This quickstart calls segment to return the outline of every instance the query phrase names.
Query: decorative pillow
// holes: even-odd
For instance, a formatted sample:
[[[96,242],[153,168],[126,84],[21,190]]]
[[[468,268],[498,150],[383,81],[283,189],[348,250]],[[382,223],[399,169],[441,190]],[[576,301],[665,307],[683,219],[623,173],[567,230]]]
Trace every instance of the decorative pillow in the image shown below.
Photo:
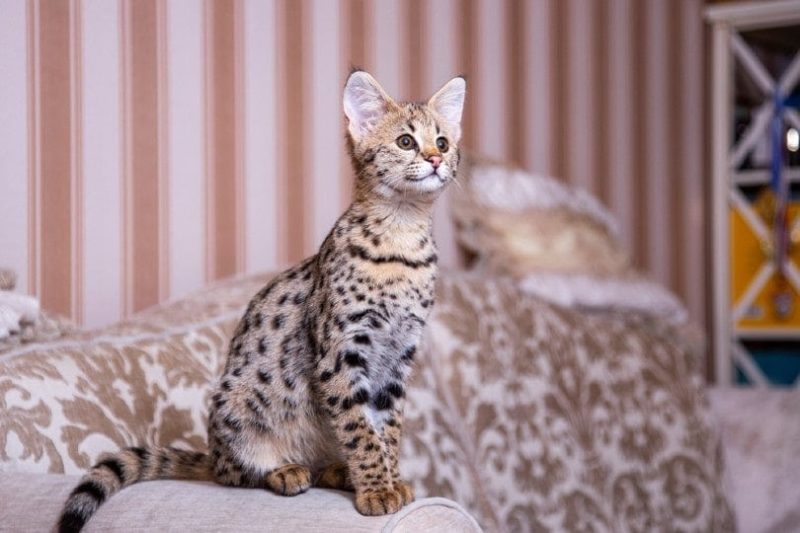
[[[0,354],[5,351],[21,344],[55,339],[69,333],[74,330],[74,325],[67,319],[56,315],[52,315],[41,311],[39,301],[33,297],[18,293],[12,292],[16,284],[16,275],[11,269],[0,269]]]
[[[457,239],[468,255],[476,256],[477,262],[473,266],[490,272],[520,277],[533,272],[546,272],[566,274],[589,274],[597,276],[613,276],[629,271],[630,259],[618,242],[616,222],[611,214],[592,196],[582,191],[571,189],[551,178],[532,174],[498,164],[476,161],[465,155],[461,176],[462,188],[455,191],[451,206],[457,229]]]
[[[611,278],[593,277],[581,274],[571,275],[545,273],[527,274],[520,280],[519,285],[523,292],[539,297],[565,307],[574,307],[579,309],[629,311],[647,314],[675,324],[688,322],[688,312],[678,298],[664,286],[637,275],[629,275]]]

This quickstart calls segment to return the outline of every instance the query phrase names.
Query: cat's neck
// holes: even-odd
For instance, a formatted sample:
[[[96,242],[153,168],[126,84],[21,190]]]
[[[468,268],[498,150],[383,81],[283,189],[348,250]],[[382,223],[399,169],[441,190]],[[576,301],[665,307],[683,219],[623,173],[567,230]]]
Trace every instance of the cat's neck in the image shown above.
[[[413,232],[430,233],[432,224],[434,201],[430,200],[392,198],[390,199],[372,196],[356,197],[349,210],[356,218],[364,216],[371,226],[379,226],[388,231]]]

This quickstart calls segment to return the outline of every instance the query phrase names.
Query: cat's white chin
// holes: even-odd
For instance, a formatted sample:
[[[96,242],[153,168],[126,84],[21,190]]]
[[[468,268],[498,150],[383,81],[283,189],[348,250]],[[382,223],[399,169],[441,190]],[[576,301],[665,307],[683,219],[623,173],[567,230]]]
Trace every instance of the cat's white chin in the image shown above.
[[[414,179],[407,179],[405,183],[405,189],[422,193],[431,193],[443,188],[446,183],[446,180],[435,172],[432,172],[426,176]]]

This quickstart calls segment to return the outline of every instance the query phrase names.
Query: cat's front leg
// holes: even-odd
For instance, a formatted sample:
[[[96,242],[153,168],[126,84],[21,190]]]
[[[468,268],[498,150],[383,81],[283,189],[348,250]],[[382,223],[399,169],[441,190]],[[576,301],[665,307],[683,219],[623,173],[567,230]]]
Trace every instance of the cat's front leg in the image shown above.
[[[402,405],[399,401],[395,405],[385,423],[384,430],[384,435],[388,454],[390,475],[394,489],[398,491],[403,499],[403,504],[406,505],[414,501],[414,492],[411,484],[401,478],[399,466],[400,445],[403,417]]]
[[[363,515],[381,515],[395,513],[404,505],[405,497],[394,486],[392,480],[392,466],[390,449],[383,433],[376,426],[385,414],[375,407],[375,397],[371,398],[371,388],[367,373],[368,366],[366,353],[351,349],[338,352],[329,368],[325,366],[326,360],[321,363],[318,377],[320,385],[319,389],[324,397],[320,399],[326,405],[342,457],[346,459],[350,480],[356,494],[355,503],[357,510]]]

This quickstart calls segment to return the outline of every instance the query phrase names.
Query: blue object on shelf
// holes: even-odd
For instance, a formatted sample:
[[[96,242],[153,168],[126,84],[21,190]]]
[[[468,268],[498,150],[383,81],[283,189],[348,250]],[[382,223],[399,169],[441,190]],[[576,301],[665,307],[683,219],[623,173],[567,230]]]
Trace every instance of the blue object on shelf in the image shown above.
[[[800,375],[800,348],[795,349],[787,348],[774,349],[761,348],[750,350],[751,356],[762,372],[767,378],[772,385],[781,386],[793,386]],[[739,384],[752,384],[737,366],[736,371],[736,382]]]

